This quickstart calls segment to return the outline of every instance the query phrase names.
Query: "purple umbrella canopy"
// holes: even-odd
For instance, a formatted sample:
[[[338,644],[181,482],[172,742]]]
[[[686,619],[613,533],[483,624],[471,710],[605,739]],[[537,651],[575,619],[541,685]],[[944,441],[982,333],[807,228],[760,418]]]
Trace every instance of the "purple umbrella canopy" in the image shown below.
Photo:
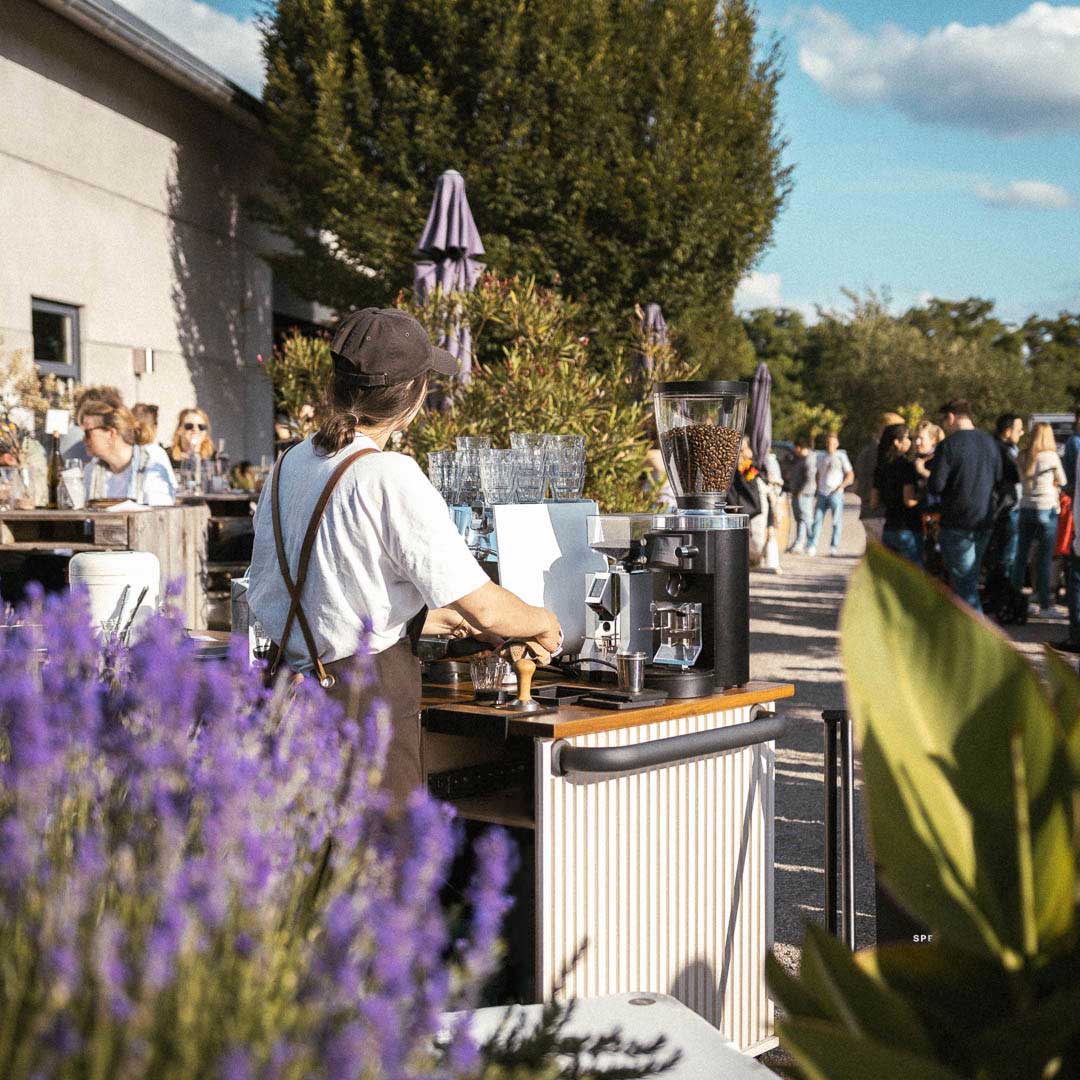
[[[766,363],[761,361],[757,368],[752,382],[750,412],[747,432],[749,439],[754,464],[763,474],[766,470],[766,459],[771,449],[772,435],[771,394],[772,378]]]
[[[462,175],[455,170],[447,170],[439,176],[428,218],[414,253],[414,293],[423,304],[439,287],[443,293],[472,291],[483,273],[484,263],[477,258],[486,253],[469,205]],[[469,380],[471,368],[471,336],[468,323],[460,319],[440,342],[460,363],[459,377],[464,383]]]
[[[657,303],[647,303],[642,311],[639,306],[636,310],[641,320],[641,332],[644,338],[654,344],[667,345],[669,342],[667,325],[662,312],[661,306]],[[651,375],[653,365],[651,357],[643,353],[638,353],[635,359],[635,369],[640,374]]]

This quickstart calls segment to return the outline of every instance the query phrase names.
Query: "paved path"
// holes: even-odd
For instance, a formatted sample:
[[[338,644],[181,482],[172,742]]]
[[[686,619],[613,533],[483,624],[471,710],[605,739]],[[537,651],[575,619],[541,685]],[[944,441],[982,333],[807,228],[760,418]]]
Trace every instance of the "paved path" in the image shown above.
[[[819,556],[813,558],[784,555],[782,575],[753,572],[751,579],[751,665],[753,678],[795,683],[796,696],[782,705],[791,720],[789,732],[777,747],[776,842],[776,952],[787,967],[796,968],[805,921],[823,921],[823,766],[821,710],[843,706],[843,677],[838,652],[838,616],[847,581],[865,547],[865,535],[857,517],[857,500],[849,500],[840,557]],[[856,760],[856,935],[858,947],[875,941],[873,879],[861,817],[861,778]],[[1012,634],[1024,653],[1037,657],[1042,642],[1062,637],[1066,629],[1063,611],[1055,619],[1036,619]]]

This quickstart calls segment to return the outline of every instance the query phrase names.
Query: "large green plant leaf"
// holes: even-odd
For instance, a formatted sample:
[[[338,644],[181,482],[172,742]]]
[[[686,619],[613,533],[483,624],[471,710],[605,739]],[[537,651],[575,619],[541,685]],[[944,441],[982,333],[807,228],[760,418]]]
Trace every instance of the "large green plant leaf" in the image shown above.
[[[804,942],[800,970],[800,983],[829,1018],[841,1024],[850,1033],[885,1044],[901,1047],[913,1053],[932,1055],[932,1044],[916,1013],[904,999],[858,964],[850,950],[819,926],[809,925]]]
[[[960,1076],[931,1058],[895,1046],[885,1045],[855,1036],[834,1023],[808,1019],[788,1019],[777,1024],[783,1047],[793,1057],[808,1080],[961,1080]]]
[[[1051,807],[1053,793],[1048,791],[1057,743],[1056,715],[1035,673],[1001,634],[971,613],[914,566],[873,545],[852,580],[842,616],[842,653],[847,673],[849,701],[860,739],[875,856],[891,889],[904,906],[958,947],[989,950],[1014,969],[1038,949],[1033,847]],[[1049,873],[1059,866],[1057,854],[1040,865]],[[1055,915],[1046,924],[1060,929],[1060,919]]]

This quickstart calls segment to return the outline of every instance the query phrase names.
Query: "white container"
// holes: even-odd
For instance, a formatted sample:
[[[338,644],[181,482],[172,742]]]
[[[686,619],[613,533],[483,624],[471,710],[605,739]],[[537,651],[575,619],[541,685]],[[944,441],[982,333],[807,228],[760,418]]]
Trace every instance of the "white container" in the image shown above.
[[[121,631],[130,623],[133,628],[157,611],[159,598],[161,572],[158,558],[153,553],[130,551],[77,552],[69,562],[69,584],[71,588],[83,587],[88,591],[92,623],[115,632]],[[145,587],[146,593],[139,599]]]

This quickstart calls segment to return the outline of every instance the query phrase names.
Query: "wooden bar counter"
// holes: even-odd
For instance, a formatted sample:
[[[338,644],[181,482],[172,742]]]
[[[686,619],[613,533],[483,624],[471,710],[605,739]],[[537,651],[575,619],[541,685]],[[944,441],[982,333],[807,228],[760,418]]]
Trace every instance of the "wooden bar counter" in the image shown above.
[[[776,703],[794,694],[792,685],[754,683],[704,697],[615,711],[566,704],[547,714],[509,716],[502,710],[471,704],[472,685],[425,686],[422,712],[424,767],[434,789],[465,766],[504,774],[510,786],[496,794],[450,798],[463,818],[515,827],[535,853],[535,974],[538,997],[549,999],[581,946],[585,952],[563,982],[566,997],[588,997],[637,991],[671,994],[696,1011],[747,1053],[759,1053],[775,1045],[772,1004],[765,989],[764,963],[773,941],[774,736],[722,751],[693,752],[701,746],[753,739],[776,728]],[[667,761],[635,768],[642,754]],[[590,756],[608,772],[586,764]],[[617,758],[630,766],[603,764]]]
[[[0,558],[34,554],[67,557],[79,552],[126,550],[152,552],[160,562],[162,592],[170,581],[182,577],[184,586],[179,600],[188,628],[199,630],[206,627],[206,599],[204,585],[209,511],[204,504],[166,507],[150,507],[124,511],[97,509],[61,510],[45,509],[0,511]]]

